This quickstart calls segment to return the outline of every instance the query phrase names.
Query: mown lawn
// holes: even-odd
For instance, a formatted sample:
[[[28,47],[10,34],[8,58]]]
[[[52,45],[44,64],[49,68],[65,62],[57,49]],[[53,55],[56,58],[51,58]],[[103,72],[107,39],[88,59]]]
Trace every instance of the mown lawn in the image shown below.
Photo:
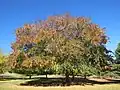
[[[50,86],[46,87],[40,86],[20,86],[20,83],[23,83],[28,81],[30,80],[11,80],[7,81],[0,81],[0,90],[120,90],[120,84],[119,83],[117,84],[103,84],[101,85],[97,84],[91,85],[79,86],[81,85],[67,86],[63,87],[59,86]]]

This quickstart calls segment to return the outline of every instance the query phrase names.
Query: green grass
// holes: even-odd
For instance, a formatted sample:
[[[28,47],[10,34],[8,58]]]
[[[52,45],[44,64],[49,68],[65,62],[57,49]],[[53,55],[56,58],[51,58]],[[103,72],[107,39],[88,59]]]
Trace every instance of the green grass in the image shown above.
[[[23,83],[30,80],[10,80],[8,81],[0,81],[0,90],[120,90],[120,84],[105,84],[101,85],[97,84],[96,86],[96,84],[92,86],[93,85],[89,85],[81,86],[80,85],[68,86],[62,87],[58,86],[54,87],[55,86],[49,87],[51,86],[46,87],[38,86],[39,87],[29,86],[21,86],[18,84]]]

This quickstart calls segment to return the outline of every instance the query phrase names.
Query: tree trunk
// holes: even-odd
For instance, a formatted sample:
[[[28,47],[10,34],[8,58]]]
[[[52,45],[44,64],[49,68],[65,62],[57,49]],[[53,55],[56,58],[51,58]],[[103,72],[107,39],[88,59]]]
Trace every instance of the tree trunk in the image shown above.
[[[32,75],[29,75],[29,79],[31,79]]]
[[[48,78],[46,73],[46,80]]]
[[[86,73],[84,76],[84,79],[86,79]]]
[[[74,81],[75,76],[73,74],[72,77],[72,81]]]
[[[66,71],[65,77],[65,81],[68,86],[70,84],[70,80],[69,75]]]

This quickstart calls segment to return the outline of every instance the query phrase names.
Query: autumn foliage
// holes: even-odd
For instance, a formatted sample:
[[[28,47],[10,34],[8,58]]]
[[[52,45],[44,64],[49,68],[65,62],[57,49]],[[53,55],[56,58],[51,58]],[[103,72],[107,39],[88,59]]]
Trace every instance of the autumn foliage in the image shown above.
[[[28,69],[33,68],[31,69],[49,68],[53,68],[53,66],[57,65],[61,67],[65,64],[67,66],[64,68],[71,67],[68,69],[63,69],[66,70],[65,74],[72,72],[78,68],[77,66],[80,66],[80,62],[82,65],[85,61],[86,65],[90,64],[90,61],[92,66],[93,62],[97,68],[97,65],[101,66],[101,62],[99,57],[98,61],[95,64],[94,61],[96,61],[96,55],[97,50],[95,50],[95,47],[103,47],[107,42],[107,37],[105,34],[104,29],[99,26],[99,25],[92,23],[90,19],[89,18],[81,17],[73,17],[68,14],[64,14],[66,15],[51,16],[46,19],[48,20],[42,20],[32,24],[26,24],[22,27],[21,27],[16,30],[16,40],[12,45],[13,52],[10,56],[10,64],[12,68],[24,68]],[[107,62],[104,59],[103,60],[103,62]],[[105,53],[99,52],[100,55],[100,53],[104,54]],[[73,71],[68,71],[71,70]]]

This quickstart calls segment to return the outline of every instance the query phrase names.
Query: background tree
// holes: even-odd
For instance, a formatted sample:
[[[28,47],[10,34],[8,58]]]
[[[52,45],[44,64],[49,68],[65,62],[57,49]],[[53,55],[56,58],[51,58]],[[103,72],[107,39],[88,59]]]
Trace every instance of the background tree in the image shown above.
[[[120,63],[120,43],[118,43],[117,49],[115,51],[116,63]]]
[[[7,56],[3,55],[2,51],[0,49],[0,73],[3,73],[7,71],[7,67],[8,67],[6,64],[7,60]]]

